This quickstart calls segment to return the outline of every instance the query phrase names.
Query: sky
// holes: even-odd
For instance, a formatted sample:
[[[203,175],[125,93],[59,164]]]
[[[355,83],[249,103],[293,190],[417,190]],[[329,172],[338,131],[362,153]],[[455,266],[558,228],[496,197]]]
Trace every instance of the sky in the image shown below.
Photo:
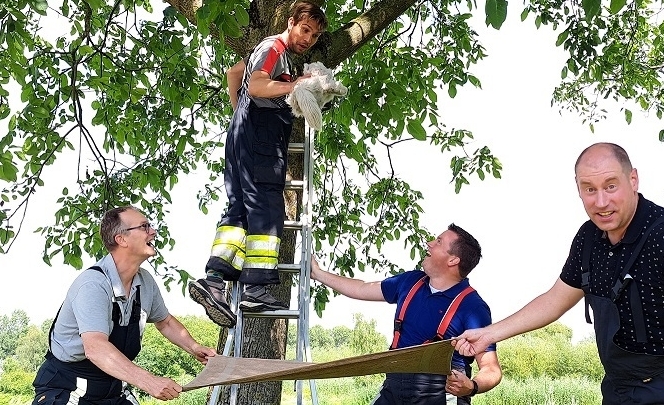
[[[664,122],[634,110],[632,125],[626,124],[617,104],[612,106],[610,119],[596,124],[594,134],[578,117],[551,107],[551,94],[558,81],[565,58],[564,50],[554,47],[556,34],[546,27],[536,30],[532,19],[519,22],[520,7],[511,4],[507,21],[499,32],[485,27],[482,19],[473,19],[489,57],[470,70],[482,81],[482,89],[460,88],[455,99],[440,97],[440,116],[449,128],[466,128],[474,133],[475,141],[467,147],[468,151],[487,145],[503,164],[502,179],[488,178],[483,182],[475,177],[455,195],[449,167],[450,154],[443,155],[425,143],[408,142],[393,158],[400,175],[424,194],[422,222],[434,234],[442,233],[452,221],[478,238],[483,250],[483,258],[470,276],[471,283],[490,306],[494,321],[503,319],[552,286],[559,274],[576,231],[587,218],[575,187],[573,165],[580,152],[592,143],[603,141],[618,143],[626,149],[639,173],[641,193],[662,206],[664,198],[660,177],[664,170],[664,145],[658,141],[657,135]],[[24,230],[9,253],[0,256],[0,315],[9,315],[15,309],[25,309],[34,325],[54,316],[71,282],[79,273],[71,268],[55,263],[52,268],[42,262],[43,238],[30,232],[39,226],[53,221],[54,201],[61,188],[58,179],[76,175],[72,172],[50,172],[45,179],[47,187],[36,195],[24,224]],[[174,251],[166,254],[169,261],[176,262],[194,275],[202,277],[216,223],[225,205],[220,201],[206,217],[196,209],[196,194],[205,179],[193,177],[179,185],[167,224],[177,241]],[[341,325],[352,327],[354,313],[375,320],[379,331],[391,337],[394,307],[385,303],[360,303],[344,297],[334,297],[320,319],[312,310],[310,323],[330,327]],[[163,291],[167,305],[174,315],[205,315],[204,309],[176,290]],[[593,327],[584,323],[583,306],[579,304],[561,318],[561,322],[573,329],[575,341],[591,335]],[[402,249],[393,249],[391,258],[406,270],[414,268],[417,261],[411,261]],[[357,273],[358,277],[367,280],[381,280],[381,268],[377,274]]]

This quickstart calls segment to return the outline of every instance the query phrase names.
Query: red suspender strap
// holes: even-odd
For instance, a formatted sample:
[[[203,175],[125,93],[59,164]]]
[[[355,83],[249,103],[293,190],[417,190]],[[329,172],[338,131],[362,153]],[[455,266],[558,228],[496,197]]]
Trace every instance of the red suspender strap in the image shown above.
[[[394,322],[394,334],[392,343],[389,349],[396,349],[400,336],[400,331],[403,320],[408,306],[413,297],[419,288],[423,286],[428,278],[428,276],[425,276],[420,279],[412,286],[403,303],[400,310],[397,318]]]
[[[438,328],[436,337],[442,340],[445,333],[462,300],[471,292],[475,291],[470,285],[461,292],[456,296],[448,308]]]

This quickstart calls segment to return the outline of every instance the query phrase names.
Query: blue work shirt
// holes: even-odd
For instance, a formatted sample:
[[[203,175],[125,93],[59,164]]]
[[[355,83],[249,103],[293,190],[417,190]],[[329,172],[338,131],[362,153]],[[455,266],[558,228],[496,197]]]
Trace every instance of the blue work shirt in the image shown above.
[[[467,278],[447,290],[433,293],[428,283],[420,288],[413,296],[407,308],[401,328],[401,334],[397,348],[407,347],[421,344],[428,340],[432,340],[436,335],[438,327],[448,308],[456,296],[470,285]],[[461,335],[467,329],[481,328],[491,324],[491,315],[489,307],[475,290],[463,299],[443,336],[444,340]],[[396,303],[395,320],[412,286],[426,274],[422,271],[414,270],[393,276],[382,281],[381,287],[384,298],[389,303]],[[474,361],[474,357],[462,356],[455,350],[452,360],[452,368],[465,369]],[[497,350],[494,343],[486,351],[493,351]]]

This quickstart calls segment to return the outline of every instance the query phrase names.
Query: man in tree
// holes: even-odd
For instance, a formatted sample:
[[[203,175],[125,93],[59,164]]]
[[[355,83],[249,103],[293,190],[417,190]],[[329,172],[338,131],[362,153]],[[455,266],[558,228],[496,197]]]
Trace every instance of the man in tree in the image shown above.
[[[318,281],[351,298],[373,301],[384,301],[397,304],[394,337],[390,349],[413,346],[438,339],[448,339],[467,329],[491,324],[490,309],[475,290],[470,287],[467,276],[478,263],[481,257],[481,247],[474,237],[454,223],[448,229],[428,244],[428,252],[421,264],[422,270],[413,270],[377,282],[367,282],[323,271],[312,256],[311,278]],[[372,403],[376,405],[397,405],[405,403],[423,405],[468,405],[475,394],[488,391],[500,382],[502,375],[494,344],[486,350],[468,357],[455,353],[452,360],[452,370],[450,375],[387,373],[385,381],[378,395]],[[471,365],[473,360],[477,361],[479,372],[471,379]]]
[[[466,331],[455,340],[455,348],[467,356],[479,352],[492,343],[545,326],[556,320],[585,296],[586,304],[586,319],[591,322],[588,307],[592,308],[598,352],[606,373],[601,386],[604,405],[635,404],[664,404],[664,295],[662,291],[664,252],[661,245],[664,238],[664,208],[644,198],[638,191],[638,175],[625,150],[616,144],[599,143],[586,148],[577,159],[575,170],[578,192],[590,220],[582,225],[575,237],[560,276],[551,289],[536,298],[516,313],[497,323],[484,328]]]
[[[209,317],[220,326],[232,326],[237,321],[225,298],[225,280],[242,282],[245,286],[239,307],[246,311],[259,311],[285,309],[289,306],[277,300],[267,291],[266,286],[279,283],[277,263],[285,216],[284,195],[287,149],[292,129],[293,116],[285,99],[300,78],[294,80],[295,73],[290,53],[301,54],[313,46],[327,26],[327,18],[317,5],[305,1],[294,4],[285,32],[268,37],[258,44],[248,58],[237,63],[228,73],[228,85],[234,112],[229,128],[225,151],[226,164],[224,178],[229,206],[218,225],[209,260],[206,265],[206,278],[189,283],[190,296],[204,307]]]
[[[152,322],[167,339],[204,363],[217,352],[212,348],[205,347],[196,342],[182,324],[168,312],[156,282],[148,271],[139,267],[146,259],[157,254],[152,243],[157,233],[139,210],[128,206],[109,210],[104,214],[100,227],[101,238],[109,253],[92,267],[82,272],[71,285],[65,299],[52,324],[49,334],[49,349],[33,383],[36,394],[33,404],[116,404],[128,405],[133,403],[123,395],[122,380],[137,387],[158,399],[167,400],[178,397],[182,389],[179,384],[168,378],[156,376],[133,363],[141,348],[141,337],[146,322]]]

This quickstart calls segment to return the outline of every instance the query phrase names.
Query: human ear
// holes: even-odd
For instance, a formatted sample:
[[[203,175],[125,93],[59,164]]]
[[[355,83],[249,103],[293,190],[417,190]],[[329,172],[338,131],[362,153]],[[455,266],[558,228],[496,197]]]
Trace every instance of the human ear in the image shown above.
[[[125,238],[123,234],[122,233],[114,235],[114,239],[115,241],[118,246],[125,246],[126,244]]]
[[[452,256],[449,261],[450,266],[454,266],[459,264],[460,262],[460,258],[456,256]]]

